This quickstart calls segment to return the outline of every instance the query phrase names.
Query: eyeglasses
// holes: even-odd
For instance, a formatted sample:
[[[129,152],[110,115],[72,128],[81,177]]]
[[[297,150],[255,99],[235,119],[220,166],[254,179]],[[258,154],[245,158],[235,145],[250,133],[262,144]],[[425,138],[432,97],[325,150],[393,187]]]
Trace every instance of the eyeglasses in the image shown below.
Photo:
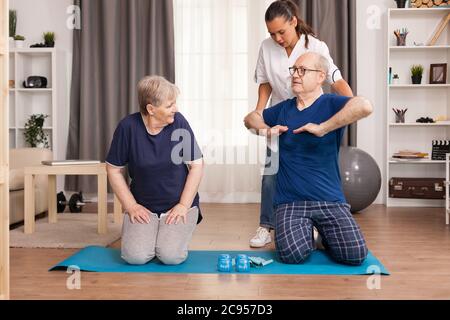
[[[293,76],[297,73],[299,77],[303,77],[306,73],[307,71],[316,72],[325,72],[321,70],[312,69],[308,69],[303,67],[299,67],[299,68],[294,66],[289,68],[290,75]]]

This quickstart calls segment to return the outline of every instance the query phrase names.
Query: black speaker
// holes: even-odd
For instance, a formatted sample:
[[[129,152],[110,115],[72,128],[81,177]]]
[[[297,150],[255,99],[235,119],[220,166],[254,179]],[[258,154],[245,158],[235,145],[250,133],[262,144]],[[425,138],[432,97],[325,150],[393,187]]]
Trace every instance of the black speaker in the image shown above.
[[[47,78],[39,76],[29,76],[26,81],[23,82],[24,89],[25,88],[47,88],[47,84],[48,84]]]

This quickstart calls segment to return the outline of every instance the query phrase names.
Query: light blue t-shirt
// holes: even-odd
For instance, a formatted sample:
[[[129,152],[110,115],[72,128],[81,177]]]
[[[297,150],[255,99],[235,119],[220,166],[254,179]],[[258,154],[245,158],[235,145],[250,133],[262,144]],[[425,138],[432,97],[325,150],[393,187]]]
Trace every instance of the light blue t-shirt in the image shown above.
[[[273,204],[278,205],[301,201],[318,201],[340,203],[346,202],[341,183],[339,168],[339,151],[345,127],[334,131],[321,138],[315,136],[309,133],[294,134],[293,131],[309,123],[320,124],[330,119],[343,108],[350,98],[331,94],[324,94],[316,100],[314,104],[301,112],[297,107],[297,98],[288,100],[264,111],[263,117],[266,124],[271,127],[278,125],[287,126],[289,131],[280,136],[279,145],[280,152],[279,169],[277,176],[277,187]]]

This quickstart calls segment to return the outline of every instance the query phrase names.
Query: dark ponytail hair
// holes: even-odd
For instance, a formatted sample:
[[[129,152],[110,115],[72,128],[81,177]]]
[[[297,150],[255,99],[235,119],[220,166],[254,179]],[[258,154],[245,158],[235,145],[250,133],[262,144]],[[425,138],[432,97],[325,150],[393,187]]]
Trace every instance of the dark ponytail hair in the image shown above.
[[[293,18],[296,17],[298,24],[297,22],[296,32],[300,38],[303,33],[305,36],[305,47],[308,48],[309,46],[309,36],[317,37],[316,36],[311,26],[308,25],[304,20],[300,18],[300,11],[297,5],[293,2],[289,0],[279,0],[272,3],[267,10],[265,16],[265,21],[270,22],[279,17],[284,17],[288,21],[292,21]]]

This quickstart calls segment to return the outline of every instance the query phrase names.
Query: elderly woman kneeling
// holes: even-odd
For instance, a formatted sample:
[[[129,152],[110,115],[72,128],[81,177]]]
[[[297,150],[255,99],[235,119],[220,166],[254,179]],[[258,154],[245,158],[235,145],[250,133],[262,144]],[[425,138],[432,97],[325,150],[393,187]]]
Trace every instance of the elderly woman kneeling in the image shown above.
[[[179,91],[177,87],[162,77],[153,76],[142,79],[138,85],[138,93],[140,112],[128,116],[120,122],[114,134],[113,140],[106,160],[108,177],[114,191],[125,209],[125,214],[122,233],[122,258],[130,264],[137,265],[146,264],[156,256],[163,264],[176,265],[185,261],[188,254],[188,246],[196,226],[202,218],[199,206],[198,188],[203,174],[203,158],[189,123],[177,110],[176,101]],[[123,174],[126,166],[131,179],[131,184],[129,188]]]

